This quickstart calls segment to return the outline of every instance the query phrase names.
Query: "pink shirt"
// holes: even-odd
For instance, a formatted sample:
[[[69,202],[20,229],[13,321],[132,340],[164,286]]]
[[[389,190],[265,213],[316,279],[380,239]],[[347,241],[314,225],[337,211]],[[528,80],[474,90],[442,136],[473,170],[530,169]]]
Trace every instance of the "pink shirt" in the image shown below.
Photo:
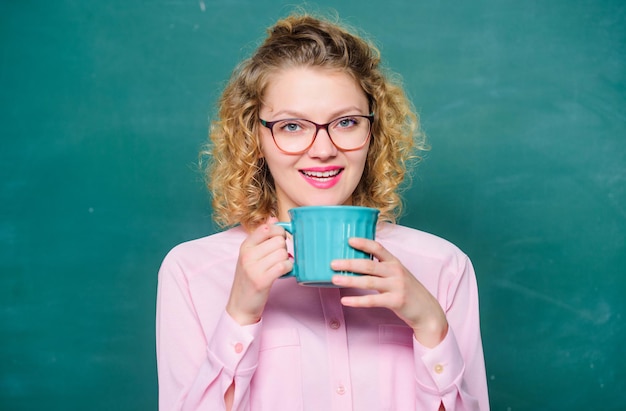
[[[448,334],[437,347],[428,350],[413,337],[412,330],[390,310],[371,308],[347,308],[340,305],[340,296],[362,292],[358,290],[299,286],[293,278],[279,279],[274,284],[261,321],[251,326],[240,326],[225,311],[240,246],[247,234],[239,227],[176,246],[166,257],[159,273],[157,312],[157,354],[160,410],[223,410],[225,392],[234,380],[236,389],[233,410],[313,410],[318,411],[377,410],[437,410],[442,400],[446,410],[489,410],[488,396],[479,322],[477,285],[472,265],[467,256],[449,242],[429,234],[397,225],[385,224],[377,232],[376,239],[402,262],[437,298],[447,315],[449,326]]]

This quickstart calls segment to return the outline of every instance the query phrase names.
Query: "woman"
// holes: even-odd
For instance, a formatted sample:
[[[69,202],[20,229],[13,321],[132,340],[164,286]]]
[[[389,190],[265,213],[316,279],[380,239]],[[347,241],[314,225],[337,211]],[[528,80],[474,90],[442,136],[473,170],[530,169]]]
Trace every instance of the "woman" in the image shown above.
[[[477,288],[473,268],[467,256],[446,240],[393,223],[401,208],[397,190],[406,173],[406,164],[420,147],[417,119],[402,89],[381,70],[377,48],[336,24],[304,15],[286,17],[269,30],[265,42],[236,69],[221,98],[218,120],[211,127],[211,161],[207,173],[215,219],[228,230],[178,246],[167,255],[160,270],[157,315],[157,351],[160,410],[488,410],[488,398],[479,325]],[[373,255],[375,260],[335,260],[332,269],[359,272],[362,276],[334,276],[335,289],[298,286],[293,278],[278,279],[292,269],[290,239],[276,221],[288,221],[288,209],[308,205],[359,205],[377,208],[381,212],[375,241],[353,237],[349,245]],[[342,137],[349,128],[351,139]]]

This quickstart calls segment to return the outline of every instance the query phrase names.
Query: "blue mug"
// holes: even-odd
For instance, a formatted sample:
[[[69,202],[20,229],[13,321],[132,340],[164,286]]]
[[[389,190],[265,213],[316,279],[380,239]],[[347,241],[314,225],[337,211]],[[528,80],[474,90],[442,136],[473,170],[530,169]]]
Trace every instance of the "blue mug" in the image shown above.
[[[334,287],[331,281],[333,275],[337,274],[350,275],[359,275],[351,272],[332,270],[330,265],[332,260],[339,259],[354,259],[358,258],[371,259],[372,255],[353,248],[348,244],[348,239],[352,237],[358,237],[374,239],[379,212],[377,209],[357,206],[305,206],[288,210],[291,222],[276,222],[293,236],[294,265],[292,271],[283,277],[295,277],[298,283],[302,285],[322,287]]]

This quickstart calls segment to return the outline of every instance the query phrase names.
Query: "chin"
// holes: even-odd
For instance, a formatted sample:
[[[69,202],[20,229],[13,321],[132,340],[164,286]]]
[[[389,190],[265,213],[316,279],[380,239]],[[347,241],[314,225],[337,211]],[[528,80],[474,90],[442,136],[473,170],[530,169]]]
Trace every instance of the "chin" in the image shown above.
[[[351,205],[352,203],[351,199],[345,199],[343,200],[330,198],[326,199],[322,198],[316,198],[301,204],[300,206],[324,206],[347,205]]]

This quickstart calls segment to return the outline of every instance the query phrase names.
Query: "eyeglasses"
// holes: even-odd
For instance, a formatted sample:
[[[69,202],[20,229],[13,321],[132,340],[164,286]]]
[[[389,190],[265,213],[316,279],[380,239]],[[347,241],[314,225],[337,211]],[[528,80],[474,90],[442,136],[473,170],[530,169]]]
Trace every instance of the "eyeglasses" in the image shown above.
[[[373,113],[369,115],[353,115],[340,117],[325,124],[318,124],[308,120],[295,118],[279,120],[270,122],[260,119],[261,124],[270,130],[276,146],[283,152],[287,154],[300,154],[306,152],[313,144],[320,129],[326,130],[332,143],[341,151],[353,151],[362,148],[367,142],[370,136],[374,117]]]

